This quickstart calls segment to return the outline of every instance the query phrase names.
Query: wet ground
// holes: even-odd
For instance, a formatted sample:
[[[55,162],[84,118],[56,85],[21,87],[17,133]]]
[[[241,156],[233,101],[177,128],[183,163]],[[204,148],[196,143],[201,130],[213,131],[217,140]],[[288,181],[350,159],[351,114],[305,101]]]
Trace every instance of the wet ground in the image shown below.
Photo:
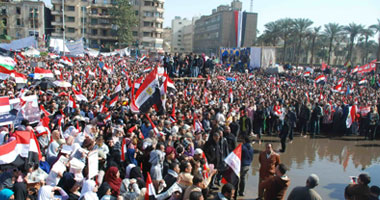
[[[323,137],[311,139],[312,138],[295,137],[292,144],[288,143],[287,148],[285,153],[280,153],[281,162],[287,165],[290,169],[288,175],[291,180],[291,184],[287,191],[287,196],[293,188],[297,186],[304,186],[307,178],[309,174],[314,173],[318,175],[320,179],[320,185],[315,188],[323,199],[344,199],[344,189],[350,181],[350,176],[356,176],[363,172],[368,173],[371,177],[372,181],[369,185],[375,185],[380,186],[380,141],[364,141],[362,137],[347,136],[343,137],[333,137],[329,138]],[[279,150],[281,146],[279,138],[273,137],[264,137],[264,142],[261,144],[255,143],[253,146],[255,150],[254,161],[250,170],[246,192],[246,197],[238,199],[253,199],[257,198],[258,184],[258,173],[259,169],[258,156],[258,152],[264,150],[265,143],[269,142],[273,144],[274,150]]]

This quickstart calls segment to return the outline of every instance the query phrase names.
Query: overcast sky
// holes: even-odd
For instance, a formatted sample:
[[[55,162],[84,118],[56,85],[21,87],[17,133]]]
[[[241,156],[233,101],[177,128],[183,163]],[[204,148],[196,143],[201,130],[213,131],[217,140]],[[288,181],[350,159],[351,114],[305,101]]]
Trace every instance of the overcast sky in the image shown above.
[[[342,25],[346,25],[352,22],[368,26],[377,23],[377,19],[380,19],[380,0],[253,0],[253,12],[258,13],[258,30],[262,33],[264,29],[264,24],[278,19],[287,17],[294,18],[309,18],[314,22],[314,26],[318,26],[326,24],[330,22],[335,22]],[[171,27],[171,20],[176,16],[186,17],[186,18],[190,19],[194,16],[208,15],[211,14],[212,9],[222,4],[230,4],[233,0],[165,0],[164,27]],[[250,11],[250,0],[241,0],[243,3],[243,10]]]

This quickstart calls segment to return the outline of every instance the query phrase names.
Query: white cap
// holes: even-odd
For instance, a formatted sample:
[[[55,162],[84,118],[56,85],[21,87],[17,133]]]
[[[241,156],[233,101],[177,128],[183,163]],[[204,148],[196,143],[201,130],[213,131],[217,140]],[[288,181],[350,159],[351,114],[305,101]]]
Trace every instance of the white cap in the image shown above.
[[[194,155],[198,155],[203,153],[203,150],[199,148],[197,148],[196,150],[195,148]]]

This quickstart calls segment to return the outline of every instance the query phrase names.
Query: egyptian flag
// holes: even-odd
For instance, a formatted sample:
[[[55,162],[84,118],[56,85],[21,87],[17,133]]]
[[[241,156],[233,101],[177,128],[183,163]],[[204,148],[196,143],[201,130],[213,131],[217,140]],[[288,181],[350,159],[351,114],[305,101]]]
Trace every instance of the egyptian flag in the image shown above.
[[[321,83],[326,81],[326,79],[325,75],[319,75],[315,80],[315,82],[316,84]]]
[[[126,160],[126,156],[125,155],[127,151],[126,138],[123,138],[122,142],[121,151],[121,161],[125,162],[124,161]]]
[[[158,104],[162,104],[160,95],[160,91],[158,87],[159,86],[159,82],[157,76],[157,68],[156,68],[146,76],[146,78],[138,90],[137,90],[134,101],[134,104],[138,109],[141,113],[145,113],[155,104],[160,105]]]
[[[7,96],[3,96],[5,97],[0,97],[0,113],[6,113],[10,111],[11,110],[10,106],[9,97]]]
[[[230,103],[233,103],[233,91],[231,87],[229,90],[229,97]]]
[[[68,106],[69,108],[73,108],[76,109],[76,103],[73,97],[71,96],[73,95],[69,95],[69,99]]]
[[[148,67],[144,69],[143,72],[146,73],[151,71],[152,69],[152,67]]]
[[[38,164],[42,156],[40,149],[39,144],[36,137],[32,131],[15,131],[14,135],[16,139],[5,144],[0,146],[0,163],[1,167],[6,167],[3,165],[11,165],[17,163],[17,164],[32,163]]]
[[[274,114],[279,117],[282,115],[281,106],[279,105],[275,105],[273,108]]]
[[[117,84],[117,85],[114,90],[114,94],[119,93],[120,92],[122,88],[121,89],[120,79]]]
[[[15,79],[16,84],[26,84],[27,82],[27,78],[24,74],[16,72],[14,72],[10,75]]]
[[[327,64],[323,62],[322,61],[321,67],[321,71],[324,72],[327,68]]]
[[[11,74],[15,72],[14,70],[9,70],[5,68],[1,67],[0,68],[0,80],[3,80],[8,79]]]
[[[66,56],[62,56],[60,60],[60,62],[64,64],[69,66],[73,66],[73,62],[72,64],[73,60],[71,60]]]
[[[207,80],[207,85],[211,85],[212,82],[209,74]]]
[[[126,85],[126,91],[127,91],[131,90],[132,86],[133,86],[130,78],[129,77]]]
[[[155,197],[156,195],[154,186],[149,172],[147,172],[146,187],[145,200],[153,200],[157,199]]]
[[[307,92],[305,92],[305,96],[307,97],[307,101],[310,102],[310,100],[309,93]]]
[[[172,107],[172,112],[170,117],[170,121],[173,123],[177,122],[175,112],[175,104],[173,104]]]
[[[134,85],[135,89],[139,89],[144,77],[141,77],[137,79]]]
[[[235,186],[237,186],[238,182],[239,182],[241,165],[242,144],[239,144],[234,151],[230,153],[224,160],[224,161],[228,166],[229,167],[223,174],[222,182],[223,184],[230,183]]]
[[[306,71],[308,72],[304,72],[303,75],[305,77],[309,77],[311,73],[310,71]]]
[[[140,63],[147,59],[146,55],[143,55],[139,60]]]
[[[172,92],[176,91],[175,85],[174,83],[165,72],[164,75],[164,80],[165,78],[164,83],[165,81],[168,89],[174,91]]]
[[[205,163],[203,165],[203,170],[207,172],[203,175],[204,179],[207,179],[209,176],[209,166],[207,160],[207,159],[204,152],[202,152],[202,158],[204,159]]]
[[[119,95],[115,96],[116,97],[109,102],[110,106],[110,107],[114,107],[116,104],[118,100],[118,96]]]
[[[157,134],[158,136],[159,132],[157,128],[151,119],[148,114],[145,114],[145,115],[149,121],[156,136]]]
[[[231,72],[231,65],[227,68],[227,72]]]
[[[107,102],[104,100],[101,106],[99,111],[101,112],[99,113],[104,113],[108,111],[108,110],[105,104]]]
[[[34,79],[39,79],[37,80],[44,78],[54,78],[54,75],[51,70],[44,69],[37,67],[35,67],[34,74]]]
[[[74,93],[77,100],[79,101],[83,101],[88,102],[87,98],[83,95],[82,90],[78,85],[79,89],[78,91],[74,89],[76,88],[73,87],[72,89]]]
[[[349,109],[348,115],[346,121],[346,127],[349,128],[350,128],[352,124],[355,120],[356,116],[356,106],[354,105],[355,106],[350,106]]]
[[[364,77],[362,80],[357,83],[361,86],[368,84],[368,82]]]
[[[107,115],[107,117],[105,119],[106,122],[108,122],[112,120],[111,114]]]
[[[40,106],[40,110],[43,111],[41,112],[47,116],[50,116],[52,114],[50,113],[49,112],[45,110],[44,106],[41,104]]]

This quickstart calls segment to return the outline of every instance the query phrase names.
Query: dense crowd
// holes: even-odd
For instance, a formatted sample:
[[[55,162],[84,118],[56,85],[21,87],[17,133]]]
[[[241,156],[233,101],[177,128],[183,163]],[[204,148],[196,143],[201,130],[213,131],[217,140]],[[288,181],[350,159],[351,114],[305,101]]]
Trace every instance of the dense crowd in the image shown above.
[[[72,58],[17,58],[17,65],[14,70],[28,76],[28,84],[19,85],[11,78],[1,81],[0,96],[7,96],[11,99],[20,98],[21,107],[25,106],[23,98],[32,95],[37,95],[41,114],[41,122],[33,123],[25,119],[17,126],[11,125],[1,127],[1,145],[13,140],[15,131],[34,131],[43,157],[39,161],[26,160],[24,164],[16,167],[4,165],[0,177],[0,199],[6,199],[12,196],[16,199],[52,199],[56,197],[63,199],[144,199],[147,195],[156,199],[210,199],[234,199],[239,195],[244,197],[249,167],[254,161],[252,143],[254,138],[260,144],[264,134],[281,137],[282,153],[286,150],[287,137],[291,142],[296,132],[303,136],[318,137],[320,133],[340,135],[361,135],[367,139],[375,140],[379,118],[378,109],[380,105],[379,76],[373,72],[365,74],[351,73],[348,68],[342,70],[334,68],[324,71],[300,69],[288,70],[282,74],[267,74],[260,70],[251,71],[240,67],[227,70],[225,65],[218,64],[216,60],[203,55],[166,55],[156,60],[138,59],[117,56]],[[267,149],[257,157],[260,163],[259,198],[270,199],[283,199],[290,181],[286,174],[287,167],[280,162],[280,156],[267,143]],[[135,93],[146,77],[156,67],[164,70],[157,75],[161,86],[166,79],[173,79],[174,85],[161,98],[160,105],[156,104],[145,113],[135,113],[131,106]],[[223,160],[238,146],[239,142],[243,142],[242,149],[240,179],[239,183],[226,183],[216,194],[223,179],[222,175],[229,168]],[[46,84],[49,80],[38,80],[28,75],[36,74],[33,63],[42,63],[55,74],[54,79],[69,82],[73,87],[58,87]],[[97,151],[98,174],[91,176],[90,154]],[[318,177],[312,174],[307,180],[307,187],[312,188],[318,185]],[[307,190],[299,188],[290,194],[289,199],[303,199],[298,196]],[[376,188],[371,192],[364,187],[360,194],[368,198],[376,193]],[[347,189],[347,199],[354,199],[357,190]],[[368,187],[369,177],[363,175],[358,178]],[[314,79],[323,74],[325,78],[321,81]]]

